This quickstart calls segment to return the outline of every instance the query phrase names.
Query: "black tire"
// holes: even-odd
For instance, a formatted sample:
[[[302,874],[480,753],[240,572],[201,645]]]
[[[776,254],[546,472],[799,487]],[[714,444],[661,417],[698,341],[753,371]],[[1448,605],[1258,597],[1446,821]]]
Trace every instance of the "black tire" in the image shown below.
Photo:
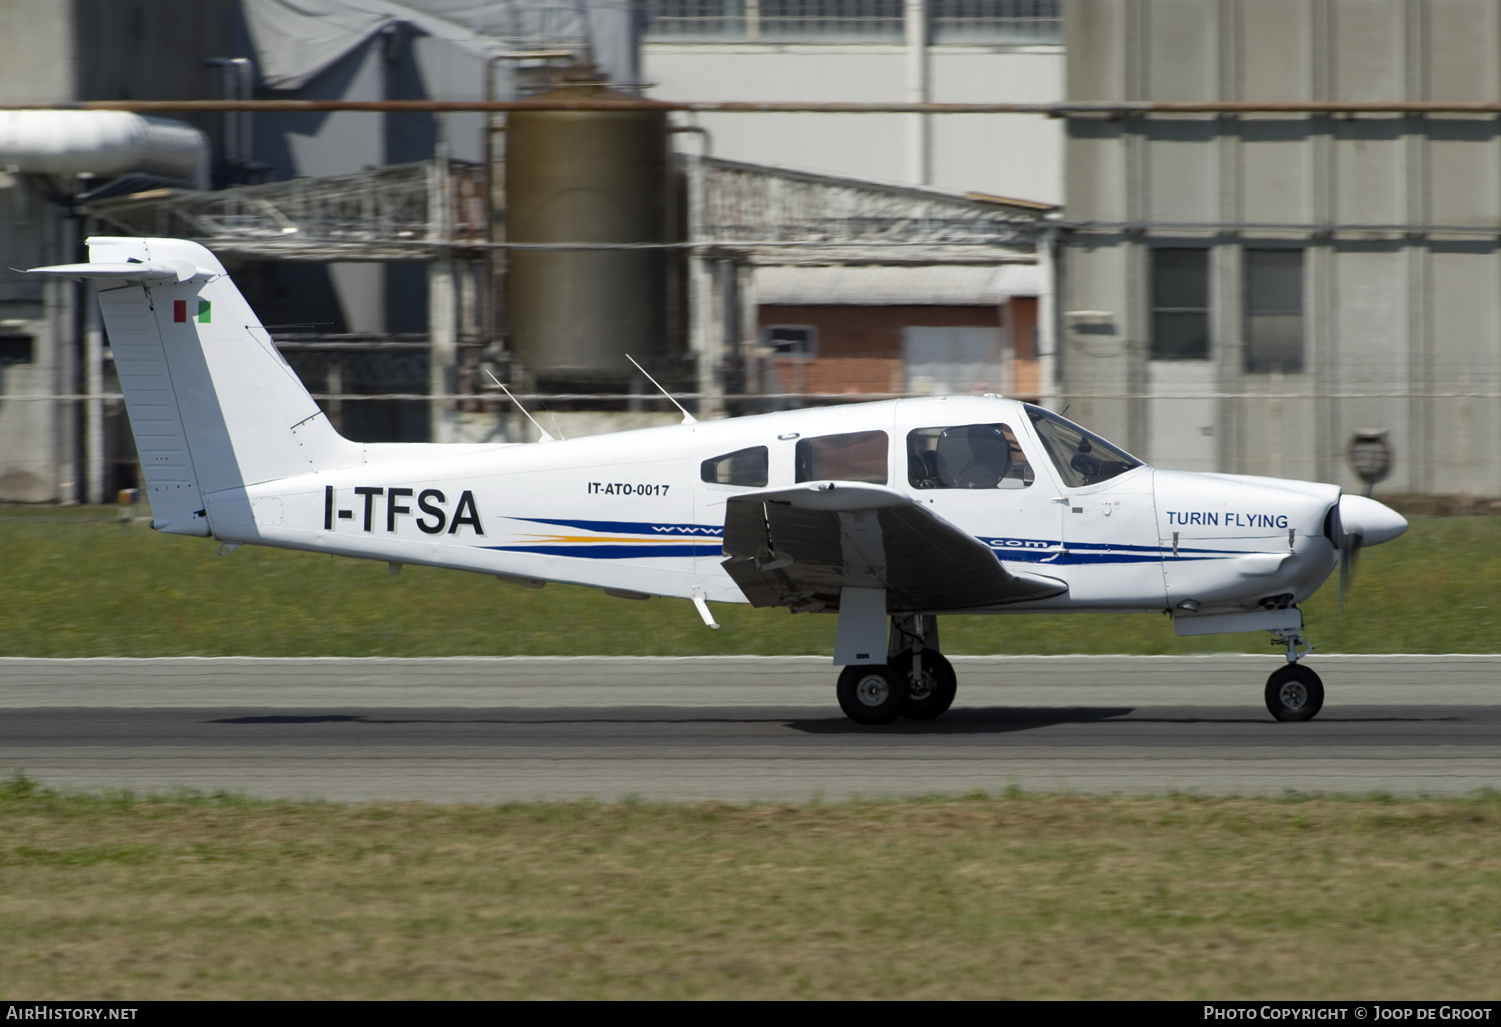
[[[1265,701],[1268,709],[1278,721],[1307,721],[1316,716],[1322,707],[1325,695],[1321,679],[1314,671],[1299,664],[1289,664],[1270,674],[1265,691]]]
[[[861,725],[879,725],[892,723],[901,715],[908,699],[907,675],[885,665],[863,665],[845,667],[838,680],[837,695],[841,708],[850,719]]]
[[[940,716],[950,708],[957,693],[957,678],[951,663],[936,650],[924,649],[922,653],[922,682],[915,681],[912,674],[914,652],[910,650],[902,653],[892,659],[891,665],[907,676],[909,687],[908,701],[901,715],[913,720],[931,720]]]

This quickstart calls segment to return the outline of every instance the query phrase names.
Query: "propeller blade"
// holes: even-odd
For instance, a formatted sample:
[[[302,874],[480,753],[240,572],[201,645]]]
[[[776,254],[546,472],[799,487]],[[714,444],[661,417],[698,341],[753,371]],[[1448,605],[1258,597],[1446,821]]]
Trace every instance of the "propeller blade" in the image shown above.
[[[1362,544],[1362,536],[1354,532],[1343,532],[1340,537],[1339,548],[1339,570],[1338,595],[1340,610],[1344,610],[1347,595],[1353,586],[1358,558],[1358,554]]]

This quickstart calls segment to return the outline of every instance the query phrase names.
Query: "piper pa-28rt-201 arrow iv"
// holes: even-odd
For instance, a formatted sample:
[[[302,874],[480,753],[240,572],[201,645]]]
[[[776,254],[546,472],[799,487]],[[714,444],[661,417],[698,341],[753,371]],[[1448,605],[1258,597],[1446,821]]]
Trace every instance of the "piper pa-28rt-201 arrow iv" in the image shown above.
[[[1278,720],[1308,720],[1323,705],[1323,683],[1298,659],[1308,651],[1299,607],[1343,561],[1342,578],[1357,549],[1395,539],[1407,524],[1394,510],[1329,484],[1154,469],[1086,429],[1036,405],[995,397],[922,398],[807,409],[676,425],[540,444],[360,444],[341,437],[294,374],[217,259],[201,245],[174,239],[92,238],[89,263],[33,269],[35,274],[94,279],[148,488],[155,529],[168,533],[484,573],[527,583],[566,582],[630,597],[657,595],[690,599],[711,628],[708,600],[836,613],[837,696],[848,717],[864,725],[938,717],[955,699],[956,675],[941,651],[937,618],[954,613],[1166,611],[1180,635],[1269,630],[1288,656],[1265,686],[1266,705]]]

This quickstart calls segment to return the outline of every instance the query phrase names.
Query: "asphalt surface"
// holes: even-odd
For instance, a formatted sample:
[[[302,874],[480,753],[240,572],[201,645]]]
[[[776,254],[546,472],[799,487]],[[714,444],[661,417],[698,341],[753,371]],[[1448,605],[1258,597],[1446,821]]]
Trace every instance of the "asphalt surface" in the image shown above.
[[[1501,787],[1501,656],[1311,657],[1329,692],[1323,713],[1311,723],[1274,722],[1260,701],[1264,678],[1281,663],[1274,657],[956,657],[961,690],[954,709],[938,721],[861,729],[842,717],[832,696],[835,671],[824,658],[317,660],[0,660],[0,774],[21,773],[69,789],[226,790],[268,797],[498,801],[571,797],[793,801],[1021,789],[1089,793],[1273,794],[1294,791],[1450,795]]]

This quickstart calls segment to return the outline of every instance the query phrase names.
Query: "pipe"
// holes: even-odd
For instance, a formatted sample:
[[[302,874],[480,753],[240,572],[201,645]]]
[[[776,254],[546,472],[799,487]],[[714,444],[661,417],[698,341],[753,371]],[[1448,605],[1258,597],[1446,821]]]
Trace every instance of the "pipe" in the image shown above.
[[[1052,103],[786,102],[733,101],[710,102],[633,99],[530,99],[526,100],[136,100],[94,101],[49,105],[0,104],[0,111],[15,110],[163,112],[213,112],[236,111],[293,112],[361,111],[372,112],[430,112],[570,110],[660,110],[710,113],[1033,114],[1052,116],[1124,116],[1158,114],[1250,114],[1263,113],[1324,114],[1501,114],[1501,102],[1469,101],[1344,102],[1338,101],[1263,102],[1247,101],[1182,102],[1149,101],[1077,101]]]
[[[904,0],[904,19],[906,54],[906,99],[908,103],[925,105],[928,100],[928,49],[926,0]],[[930,184],[929,137],[930,128],[926,114],[916,113],[907,116],[907,180],[913,184],[924,186]]]
[[[13,166],[26,173],[61,175],[91,174],[112,175],[140,172],[193,182],[196,188],[208,188],[208,145],[205,134],[183,123],[120,111],[85,111],[48,108],[0,111],[0,166]]]

